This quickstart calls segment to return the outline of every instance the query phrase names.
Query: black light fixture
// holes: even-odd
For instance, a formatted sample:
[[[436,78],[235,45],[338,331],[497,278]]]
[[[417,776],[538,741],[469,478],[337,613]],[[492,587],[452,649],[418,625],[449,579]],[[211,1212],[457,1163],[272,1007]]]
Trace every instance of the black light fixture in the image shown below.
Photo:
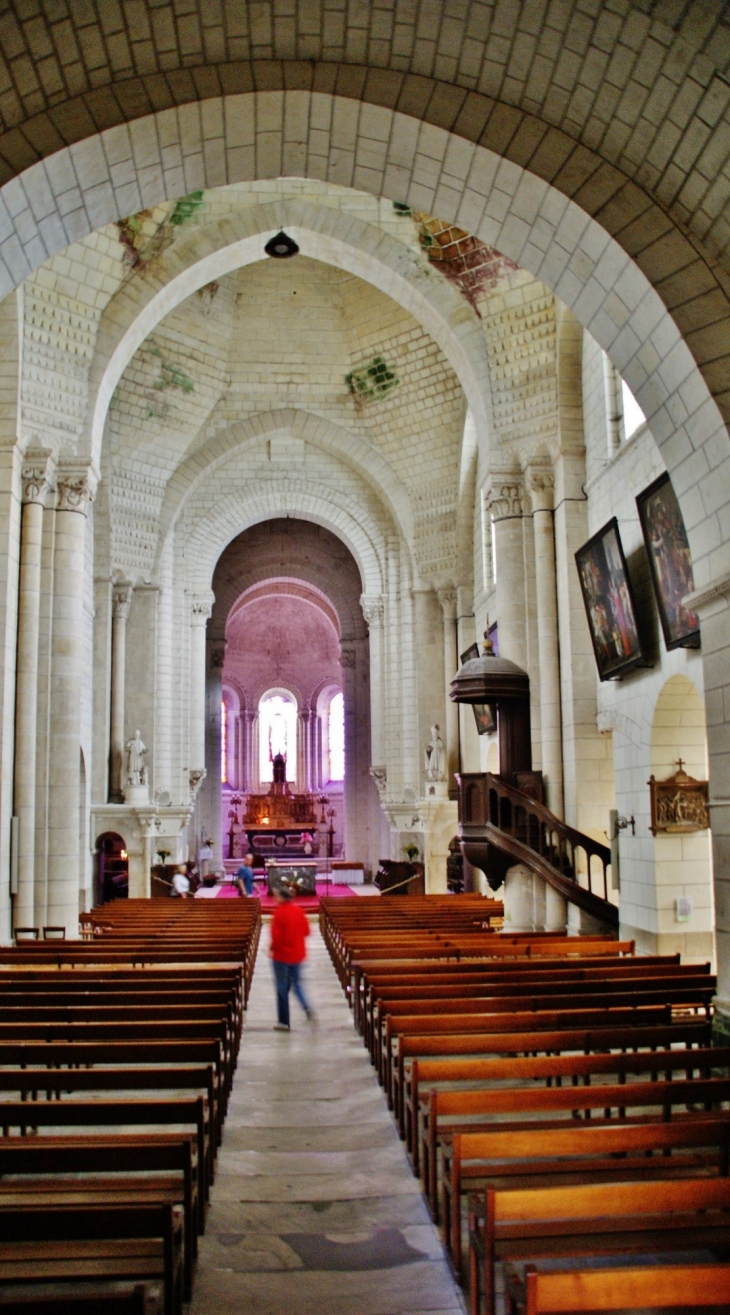
[[[281,231],[268,241],[264,249],[267,255],[273,258],[283,259],[292,257],[299,253],[299,248],[292,238]]]

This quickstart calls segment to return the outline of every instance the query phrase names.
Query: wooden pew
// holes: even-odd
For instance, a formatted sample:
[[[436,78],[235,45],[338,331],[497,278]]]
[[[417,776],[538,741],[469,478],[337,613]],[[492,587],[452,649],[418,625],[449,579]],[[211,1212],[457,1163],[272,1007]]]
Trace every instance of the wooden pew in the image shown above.
[[[188,1098],[117,1100],[74,1100],[55,1102],[0,1101],[0,1124],[5,1138],[11,1137],[10,1128],[17,1128],[21,1136],[27,1135],[28,1128],[52,1128],[73,1127],[90,1128],[170,1126],[193,1127],[195,1131],[201,1185],[207,1201],[209,1187],[213,1180],[213,1161],[210,1144],[210,1131],[204,1097],[197,1096]]]
[[[533,1266],[528,1267],[524,1286],[510,1283],[509,1299],[511,1312],[524,1311],[525,1315],[561,1315],[565,1312],[585,1312],[671,1309],[677,1315],[703,1310],[709,1315],[717,1315],[728,1310],[730,1287],[730,1265],[644,1266],[625,1269],[580,1270],[565,1272],[537,1272]]]
[[[112,1287],[95,1285],[92,1293],[87,1288],[75,1290],[71,1284],[66,1294],[43,1295],[33,1292],[12,1296],[0,1292],[0,1310],[3,1315],[98,1315],[147,1315],[162,1315],[163,1305],[163,1294],[159,1285],[150,1283],[116,1284]]]
[[[437,1154],[439,1138],[447,1134],[514,1127],[536,1126],[538,1120],[546,1127],[558,1126],[567,1119],[591,1118],[594,1111],[600,1111],[604,1119],[611,1119],[611,1111],[615,1109],[617,1118],[636,1122],[638,1118],[652,1117],[635,1111],[656,1111],[653,1117],[669,1123],[675,1107],[705,1105],[708,1110],[730,1102],[730,1078],[674,1080],[669,1080],[626,1083],[603,1083],[587,1087],[507,1087],[457,1092],[430,1091],[428,1119],[421,1136],[421,1157],[422,1177],[434,1214],[438,1212],[437,1175]]]
[[[444,1014],[386,1016],[381,1045],[380,1064],[375,1069],[386,1092],[392,1087],[393,1041],[396,1036],[466,1034],[495,1034],[499,1032],[527,1032],[593,1029],[599,1027],[635,1027],[671,1025],[672,1021],[671,1006],[665,1005],[651,1006],[642,1005],[634,1008],[601,1007],[554,1010]]]
[[[488,1187],[483,1197],[473,1198],[470,1205],[470,1295],[472,1315],[479,1315],[481,1292],[485,1296],[486,1315],[495,1315],[495,1264],[501,1261],[559,1257],[648,1254],[694,1249],[727,1249],[730,1244],[730,1179],[635,1183],[627,1182],[518,1191],[497,1191]]]
[[[92,1069],[50,1070],[46,1068],[16,1069],[0,1069],[0,1093],[20,1093],[20,1099],[30,1105],[29,1116],[40,1092],[45,1094],[47,1099],[62,1101],[64,1096],[73,1092],[154,1092],[188,1090],[204,1092],[206,1104],[206,1122],[210,1127],[213,1140],[211,1156],[220,1143],[222,1120],[215,1074],[212,1066],[153,1068],[116,1068],[104,1066]]]
[[[708,1019],[688,1022],[669,1022],[666,1026],[614,1027],[573,1030],[486,1034],[445,1033],[436,1035],[400,1034],[391,1042],[392,1084],[388,1091],[389,1103],[398,1118],[401,1136],[405,1137],[406,1104],[411,1103],[409,1085],[413,1059],[441,1062],[451,1059],[480,1058],[514,1055],[558,1055],[565,1052],[635,1051],[654,1048],[710,1046],[712,1037],[712,1024]]]
[[[35,1193],[65,1193],[67,1201],[73,1190],[104,1201],[112,1196],[123,1203],[146,1200],[152,1192],[172,1204],[182,1204],[184,1211],[185,1253],[185,1291],[190,1295],[197,1250],[197,1239],[205,1227],[205,1193],[200,1190],[197,1141],[190,1133],[91,1135],[82,1136],[11,1138],[0,1139],[0,1201],[16,1193],[30,1199]],[[1,1180],[11,1174],[12,1180]]]
[[[414,1134],[419,1125],[419,1106],[424,1109],[423,1128],[438,1118],[440,1089],[439,1083],[459,1084],[460,1089],[484,1090],[494,1083],[508,1083],[512,1086],[540,1080],[548,1087],[571,1082],[573,1090],[580,1085],[590,1085],[592,1078],[608,1075],[621,1083],[629,1075],[648,1075],[651,1080],[669,1080],[676,1071],[688,1078],[696,1076],[708,1078],[721,1069],[725,1075],[730,1067],[730,1049],[704,1048],[700,1049],[669,1049],[613,1054],[554,1055],[423,1062],[415,1059],[411,1066],[407,1091],[407,1146],[412,1158],[414,1172],[418,1174],[420,1138]]]
[[[441,1199],[444,1236],[457,1273],[461,1271],[462,1197],[478,1188],[512,1189],[609,1181],[630,1181],[653,1178],[709,1175],[727,1177],[730,1153],[730,1117],[690,1119],[668,1124],[569,1125],[563,1128],[545,1128],[457,1133],[445,1144]]]
[[[104,1207],[52,1206],[5,1207],[0,1200],[0,1283],[7,1284],[46,1280],[58,1283],[83,1277],[110,1279],[156,1279],[164,1281],[165,1315],[182,1315],[182,1212],[171,1205],[144,1205]]]

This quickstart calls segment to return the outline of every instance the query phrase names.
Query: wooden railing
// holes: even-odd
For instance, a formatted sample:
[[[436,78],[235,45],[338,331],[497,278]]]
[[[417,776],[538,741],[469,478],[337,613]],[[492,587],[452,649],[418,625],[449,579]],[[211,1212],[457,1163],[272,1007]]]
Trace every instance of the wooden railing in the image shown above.
[[[486,842],[537,872],[570,901],[613,926],[618,926],[618,909],[609,901],[607,870],[611,861],[611,849],[568,825],[543,805],[493,774],[462,774],[460,793],[460,833],[464,841]],[[587,884],[583,886],[580,877],[583,873]]]

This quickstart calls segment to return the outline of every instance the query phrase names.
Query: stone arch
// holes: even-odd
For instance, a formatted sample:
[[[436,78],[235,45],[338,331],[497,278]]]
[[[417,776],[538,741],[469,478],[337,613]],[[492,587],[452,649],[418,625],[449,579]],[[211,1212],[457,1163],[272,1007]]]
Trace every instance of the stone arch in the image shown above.
[[[714,916],[711,843],[709,830],[685,834],[657,833],[654,837],[654,858],[656,946],[659,953],[678,948],[685,957],[705,958],[714,954],[713,934]],[[651,726],[651,772],[660,781],[677,772],[677,760],[681,757],[685,771],[697,779],[707,779],[707,742],[705,705],[701,694],[689,676],[677,672],[666,680],[656,701]],[[694,904],[687,922],[680,921],[675,902],[679,896],[689,896]]]
[[[158,564],[168,534],[189,498],[217,468],[233,458],[243,445],[281,434],[298,438],[326,452],[352,468],[385,505],[384,509],[410,553],[414,535],[411,503],[408,493],[387,460],[375,447],[356,435],[319,416],[293,408],[285,408],[248,418],[216,434],[180,465],[167,484],[160,516],[158,542]],[[274,508],[267,516],[278,514]]]
[[[194,189],[292,173],[314,176],[398,200],[458,223],[526,269],[552,289],[603,347],[637,398],[672,475],[690,538],[698,590],[730,570],[730,544],[724,543],[719,516],[730,500],[730,440],[721,416],[730,414],[730,394],[726,388],[727,358],[717,346],[730,319],[730,301],[712,263],[635,184],[582,147],[572,149],[556,173],[541,149],[515,131],[491,131],[493,105],[460,90],[450,111],[438,97],[437,122],[429,122],[428,106],[403,97],[402,76],[395,75],[388,94],[369,104],[366,81],[353,99],[327,91],[267,90],[210,98],[203,105],[163,110],[89,136],[34,165],[2,189],[8,240],[3,248],[13,267],[0,269],[0,293],[10,290],[52,253],[103,224]],[[546,131],[535,119],[531,124],[541,143]]]
[[[257,490],[239,490],[220,500],[215,507],[200,523],[189,526],[186,535],[187,586],[192,593],[209,589],[217,561],[226,547],[243,529],[267,520],[290,516],[320,524],[343,540],[358,564],[365,592],[382,593],[384,588],[384,555],[386,526],[378,527],[352,498],[307,480],[293,480],[284,477],[270,480]]]
[[[253,206],[197,230],[159,257],[145,274],[124,284],[106,309],[99,326],[89,384],[90,405],[86,441],[94,459],[98,462],[109,403],[121,376],[140,345],[164,316],[203,286],[249,264],[265,259],[264,241],[284,226],[297,242],[302,255],[333,265],[369,282],[406,309],[433,337],[459,378],[477,422],[480,437],[486,442],[489,389],[489,378],[486,348],[476,315],[453,286],[433,275],[402,243],[351,214],[309,201],[291,198]]]

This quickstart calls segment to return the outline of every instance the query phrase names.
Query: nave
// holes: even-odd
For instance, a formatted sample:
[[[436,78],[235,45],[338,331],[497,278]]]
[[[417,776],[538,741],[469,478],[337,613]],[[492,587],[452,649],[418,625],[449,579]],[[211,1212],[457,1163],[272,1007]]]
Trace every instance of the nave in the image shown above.
[[[464,1305],[383,1095],[364,1052],[315,920],[308,950],[306,986],[318,1013],[318,1027],[312,1031],[295,1001],[292,1005],[292,1031],[289,1035],[274,1033],[275,997],[267,954],[268,927],[262,933],[237,1073],[232,1092],[205,1235],[201,1243],[191,1315],[261,1315],[285,1312],[289,1315],[408,1315],[412,1312],[463,1312]]]

